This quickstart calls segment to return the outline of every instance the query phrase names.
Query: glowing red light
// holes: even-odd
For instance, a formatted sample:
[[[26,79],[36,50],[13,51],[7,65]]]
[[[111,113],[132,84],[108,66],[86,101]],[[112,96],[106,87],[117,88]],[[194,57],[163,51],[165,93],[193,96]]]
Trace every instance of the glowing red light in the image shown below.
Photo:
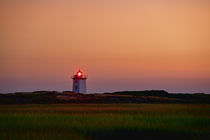
[[[82,76],[82,74],[83,73],[79,72],[78,71],[77,76],[81,77],[79,76]]]

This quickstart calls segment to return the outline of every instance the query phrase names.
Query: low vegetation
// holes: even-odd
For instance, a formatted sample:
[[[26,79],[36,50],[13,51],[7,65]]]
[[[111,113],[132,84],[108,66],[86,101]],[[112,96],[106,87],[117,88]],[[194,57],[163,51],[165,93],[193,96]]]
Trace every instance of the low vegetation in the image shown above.
[[[124,140],[131,139],[135,140],[144,139],[210,139],[210,104],[45,104],[29,104],[27,105],[0,105],[0,139],[15,140],[29,140],[55,140],[60,139],[65,140],[108,140],[106,139],[113,140],[119,139]]]

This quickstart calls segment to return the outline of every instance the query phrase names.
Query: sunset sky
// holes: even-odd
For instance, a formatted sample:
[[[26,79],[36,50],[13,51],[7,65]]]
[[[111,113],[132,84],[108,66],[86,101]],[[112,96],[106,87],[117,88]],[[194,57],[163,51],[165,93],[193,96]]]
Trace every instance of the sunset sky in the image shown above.
[[[54,90],[59,91],[72,90],[72,74],[80,68],[88,75],[87,86],[88,92],[105,92],[129,90],[143,90],[162,89],[171,92],[201,92],[210,93],[210,1],[206,0],[98,0],[29,0],[2,0],[0,3],[0,92],[32,91],[37,90]]]

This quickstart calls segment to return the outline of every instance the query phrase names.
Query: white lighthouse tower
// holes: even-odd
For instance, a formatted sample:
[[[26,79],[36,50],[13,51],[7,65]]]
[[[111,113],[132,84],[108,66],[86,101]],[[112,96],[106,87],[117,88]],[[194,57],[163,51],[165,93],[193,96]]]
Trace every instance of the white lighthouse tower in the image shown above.
[[[73,76],[72,80],[73,78],[73,92],[78,93],[86,93],[86,81],[87,77],[88,76],[84,75],[83,74],[80,70]]]

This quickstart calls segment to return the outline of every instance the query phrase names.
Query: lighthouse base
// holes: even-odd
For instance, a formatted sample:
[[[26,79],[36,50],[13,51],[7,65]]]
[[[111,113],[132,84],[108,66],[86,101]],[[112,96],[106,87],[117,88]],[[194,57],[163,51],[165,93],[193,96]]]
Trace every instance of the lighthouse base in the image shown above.
[[[74,79],[73,82],[73,92],[77,93],[81,93],[85,94],[86,92],[86,79]]]

